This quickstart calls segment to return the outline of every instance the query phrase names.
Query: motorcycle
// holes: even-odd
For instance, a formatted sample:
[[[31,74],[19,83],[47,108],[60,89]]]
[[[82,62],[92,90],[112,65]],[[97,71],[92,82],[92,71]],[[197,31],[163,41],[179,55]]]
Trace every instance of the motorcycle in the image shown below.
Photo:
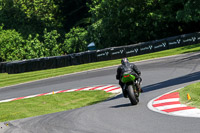
[[[132,105],[137,105],[139,101],[139,96],[140,92],[136,84],[137,84],[138,81],[136,80],[136,76],[135,76],[131,74],[123,74],[121,81],[125,84],[123,88],[122,88],[124,92],[125,93],[127,94],[130,101]]]

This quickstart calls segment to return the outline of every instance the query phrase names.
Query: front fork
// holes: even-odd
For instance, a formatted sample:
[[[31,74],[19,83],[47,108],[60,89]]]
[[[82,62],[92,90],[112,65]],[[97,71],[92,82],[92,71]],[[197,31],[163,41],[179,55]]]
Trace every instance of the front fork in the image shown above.
[[[137,80],[133,85],[134,92],[137,97],[139,97],[140,92],[139,89],[139,84]]]

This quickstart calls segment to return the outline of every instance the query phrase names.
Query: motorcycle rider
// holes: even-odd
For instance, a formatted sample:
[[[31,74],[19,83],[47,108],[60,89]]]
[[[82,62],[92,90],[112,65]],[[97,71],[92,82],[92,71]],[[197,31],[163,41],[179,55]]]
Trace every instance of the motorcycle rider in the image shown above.
[[[121,79],[123,75],[123,74],[128,73],[134,75],[136,78],[137,83],[136,81],[137,88],[138,88],[140,92],[143,92],[142,88],[141,90],[140,84],[142,80],[140,76],[141,74],[140,70],[138,69],[136,65],[132,63],[133,64],[129,63],[129,62],[127,58],[123,58],[121,61],[121,65],[118,67],[117,72],[116,79],[119,80],[119,85],[121,86],[123,93],[124,97],[127,98],[127,94],[125,92],[123,88],[124,84],[125,83],[122,83]]]

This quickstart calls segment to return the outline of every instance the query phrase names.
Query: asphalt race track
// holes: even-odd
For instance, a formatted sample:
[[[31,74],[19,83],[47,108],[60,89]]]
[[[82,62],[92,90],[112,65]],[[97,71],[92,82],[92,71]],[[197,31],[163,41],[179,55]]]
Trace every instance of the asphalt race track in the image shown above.
[[[116,97],[95,105],[85,107],[73,110],[24,119],[9,122],[9,126],[4,130],[0,130],[0,132],[11,133],[135,133],[200,133],[200,118],[190,118],[166,115],[151,111],[147,106],[148,102],[154,98],[172,90],[185,86],[191,83],[200,81],[200,53],[192,53],[183,55],[140,62],[136,63],[142,72],[143,84],[142,84],[144,92],[141,95],[139,104],[135,106],[131,106],[129,100],[124,98],[120,95]],[[0,100],[43,93],[53,91],[96,85],[117,84],[115,77],[117,67],[110,67],[110,68],[91,71],[44,80],[21,85],[3,88],[0,89]]]

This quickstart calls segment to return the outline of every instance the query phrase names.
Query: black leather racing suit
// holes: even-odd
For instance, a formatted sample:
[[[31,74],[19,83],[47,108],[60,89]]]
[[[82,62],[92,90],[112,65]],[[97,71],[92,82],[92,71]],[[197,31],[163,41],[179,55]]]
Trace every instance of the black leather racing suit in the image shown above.
[[[119,83],[122,89],[124,85],[125,84],[121,82],[121,79],[124,73],[130,73],[135,75],[136,76],[136,80],[141,79],[140,77],[141,73],[140,71],[135,64],[127,62],[126,63],[119,66],[117,70],[117,72],[116,79],[119,80]]]

